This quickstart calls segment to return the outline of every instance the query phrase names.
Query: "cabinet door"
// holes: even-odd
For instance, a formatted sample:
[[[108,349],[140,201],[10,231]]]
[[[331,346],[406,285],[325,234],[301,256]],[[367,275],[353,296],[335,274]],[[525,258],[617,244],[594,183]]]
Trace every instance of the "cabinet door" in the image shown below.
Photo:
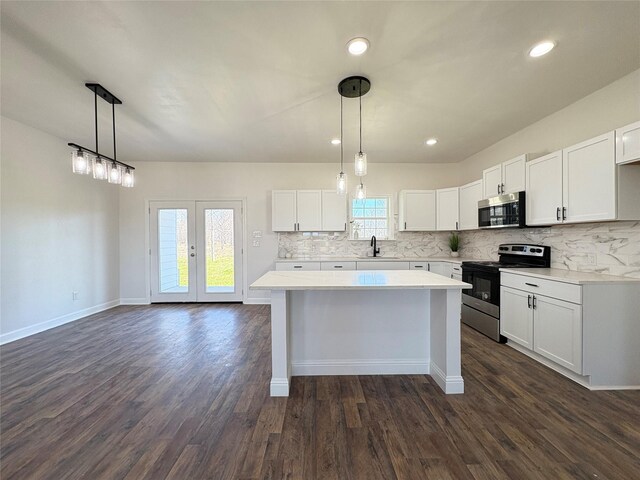
[[[322,194],[320,190],[298,190],[296,195],[297,203],[297,213],[298,231],[318,231],[322,230]]]
[[[533,349],[533,309],[531,308],[533,295],[526,292],[508,287],[501,287],[500,292],[500,333],[509,339],[529,349]]]
[[[616,171],[614,137],[614,132],[603,135],[563,150],[563,204],[566,209],[566,215],[565,222],[581,222],[605,220],[614,220],[616,216]]]
[[[453,187],[455,188],[440,189],[436,191],[437,221],[437,230],[457,230],[459,223],[459,187]]]
[[[534,302],[534,351],[547,358],[577,373],[582,373],[582,306],[568,302],[547,297],[536,295]]]
[[[616,164],[622,164],[634,162],[640,162],[640,122],[636,122],[616,130]]]
[[[445,276],[449,276],[450,274],[447,267],[448,263],[446,262],[429,262],[428,267],[428,269],[430,272]]]
[[[483,198],[488,198],[496,196],[501,194],[500,192],[502,181],[502,163],[491,168],[487,169],[483,171]]]
[[[527,225],[548,225],[562,223],[562,151],[558,151],[526,163],[526,217]]]
[[[345,231],[347,222],[347,195],[341,195],[333,190],[322,191],[322,231]]]
[[[400,230],[407,231],[432,231],[436,230],[436,191],[404,191],[400,193],[400,201],[401,205],[400,214]]]
[[[479,180],[460,187],[459,202],[459,230],[467,230],[478,229],[478,201],[483,198],[482,187],[482,180]]]
[[[506,194],[515,192],[524,191],[526,186],[525,182],[526,176],[525,169],[526,159],[526,155],[521,155],[502,164],[502,179],[503,187],[500,192]]]
[[[296,230],[297,215],[296,214],[296,190],[282,190],[272,192],[272,230],[275,232],[291,232]]]
[[[321,271],[321,262],[276,262],[276,271]]]
[[[371,260],[369,261],[356,261],[357,270],[410,270],[410,262],[398,261]],[[362,282],[367,282],[366,277]]]

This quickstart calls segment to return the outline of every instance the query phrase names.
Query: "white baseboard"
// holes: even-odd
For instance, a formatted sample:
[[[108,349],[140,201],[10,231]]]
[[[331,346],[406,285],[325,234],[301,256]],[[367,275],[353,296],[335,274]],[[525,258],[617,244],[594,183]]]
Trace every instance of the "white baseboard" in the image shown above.
[[[121,300],[115,300],[67,314],[50,320],[16,330],[0,335],[0,345],[2,345],[63,325],[96,313],[104,311],[119,305]]]
[[[269,298],[248,298],[243,301],[244,304],[248,304],[269,305],[271,302]]]
[[[464,393],[464,381],[462,376],[447,376],[437,364],[431,362],[430,366],[431,370],[431,376],[446,394],[460,394]]]
[[[384,374],[394,375],[405,374],[430,374],[430,363],[428,359],[386,360],[368,360],[325,360],[298,362],[292,361],[292,376],[343,375],[361,375]]]
[[[148,299],[144,297],[139,297],[141,298],[121,298],[120,301],[120,305],[149,305],[150,303]]]
[[[290,383],[288,378],[272,378],[270,384],[270,396],[275,397],[289,397],[289,387]]]
[[[560,365],[555,364],[554,362],[508,339],[507,345],[521,353],[531,358],[584,387],[591,391],[602,390],[640,390],[640,385],[591,385],[590,382],[591,381],[590,376],[583,376],[571,371]]]

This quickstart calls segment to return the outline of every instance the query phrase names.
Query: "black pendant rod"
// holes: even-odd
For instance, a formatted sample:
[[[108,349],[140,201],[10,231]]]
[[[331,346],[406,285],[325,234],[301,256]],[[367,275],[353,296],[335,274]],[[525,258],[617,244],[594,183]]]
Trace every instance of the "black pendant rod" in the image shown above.
[[[97,91],[94,90],[94,107],[95,129],[95,149],[97,153],[99,151],[98,142],[98,123],[97,102]]]
[[[359,82],[359,132],[359,153],[362,153],[362,79],[360,79]]]
[[[341,172],[339,173],[343,174],[344,173],[343,168],[343,98],[341,94],[340,99],[340,142],[341,148],[340,146],[341,152]]]
[[[115,115],[115,104],[112,103],[112,111],[113,131],[113,158],[115,159],[117,158],[116,151],[116,136]]]

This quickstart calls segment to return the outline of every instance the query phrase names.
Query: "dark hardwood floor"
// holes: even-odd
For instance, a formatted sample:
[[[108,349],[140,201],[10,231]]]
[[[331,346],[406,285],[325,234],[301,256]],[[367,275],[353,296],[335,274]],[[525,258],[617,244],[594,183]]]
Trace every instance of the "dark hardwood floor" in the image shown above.
[[[455,479],[640,479],[640,391],[590,392],[504,345],[498,345],[466,327],[463,331],[463,371],[466,394],[445,396],[428,376],[295,377],[289,399],[268,397],[270,375],[269,306],[217,305],[167,305],[147,307],[120,307],[1,347],[1,479],[257,479]]]

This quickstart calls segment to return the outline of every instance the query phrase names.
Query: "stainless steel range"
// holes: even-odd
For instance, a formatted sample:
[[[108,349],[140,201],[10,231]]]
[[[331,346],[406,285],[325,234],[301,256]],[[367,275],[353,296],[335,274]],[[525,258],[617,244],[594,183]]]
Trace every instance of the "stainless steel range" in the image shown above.
[[[462,280],[474,286],[471,290],[463,290],[462,297],[462,322],[499,342],[503,343],[507,340],[500,335],[500,268],[530,268],[535,267],[550,268],[550,247],[538,245],[514,244],[503,244],[498,247],[499,262],[462,262]]]

